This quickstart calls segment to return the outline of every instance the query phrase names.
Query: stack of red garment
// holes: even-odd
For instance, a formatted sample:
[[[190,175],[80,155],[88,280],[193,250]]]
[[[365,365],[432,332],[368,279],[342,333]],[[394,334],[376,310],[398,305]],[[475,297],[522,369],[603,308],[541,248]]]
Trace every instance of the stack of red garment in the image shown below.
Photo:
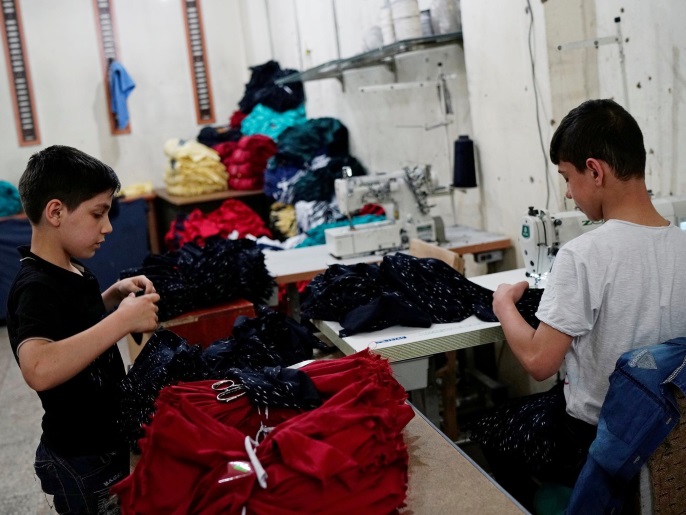
[[[214,514],[221,513],[281,515],[309,513],[343,514],[354,513],[372,514],[391,513],[402,507],[406,496],[408,455],[401,431],[415,414],[405,401],[406,393],[393,377],[388,362],[365,351],[346,358],[313,362],[302,369],[311,378],[324,401],[321,407],[305,412],[273,408],[254,408],[244,396],[227,403],[218,402],[210,380],[164,388],[157,402],[157,411],[140,442],[142,456],[133,474],[111,489],[120,497],[122,513]],[[250,443],[264,425],[273,428],[257,446]]]
[[[225,166],[229,175],[228,184],[230,189],[243,190],[263,189],[264,181],[264,172],[267,166],[267,162],[277,151],[276,143],[270,138],[264,135],[257,134],[250,136],[244,136],[237,142],[225,142],[213,147],[219,154],[222,162]]]
[[[172,221],[170,228],[165,237],[166,248],[172,251],[177,250],[186,243],[194,242],[203,247],[206,239],[212,236],[220,236],[225,239],[235,230],[240,238],[251,235],[257,238],[264,236],[271,237],[271,232],[265,225],[261,217],[243,202],[233,199],[228,199],[217,209],[207,214],[198,209],[193,210],[185,219]]]

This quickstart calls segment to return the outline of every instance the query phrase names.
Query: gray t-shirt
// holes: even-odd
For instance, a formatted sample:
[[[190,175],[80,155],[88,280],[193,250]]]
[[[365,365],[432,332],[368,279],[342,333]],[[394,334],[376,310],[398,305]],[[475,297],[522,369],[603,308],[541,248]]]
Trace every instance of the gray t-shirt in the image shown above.
[[[564,388],[568,414],[592,424],[597,424],[600,410],[609,386],[608,378],[621,354],[634,348],[663,342],[676,337],[686,336],[686,233],[672,225],[665,227],[649,227],[616,220],[609,220],[599,228],[582,235],[564,245],[557,255],[536,315],[541,321],[558,330],[573,337],[572,345],[565,357],[566,376]]]

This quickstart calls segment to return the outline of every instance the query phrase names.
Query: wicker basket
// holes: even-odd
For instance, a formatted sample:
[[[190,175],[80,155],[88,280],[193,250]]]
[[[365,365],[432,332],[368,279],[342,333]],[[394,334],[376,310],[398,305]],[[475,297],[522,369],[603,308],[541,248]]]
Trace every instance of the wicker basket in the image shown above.
[[[658,448],[648,461],[648,466],[650,473],[652,512],[656,515],[686,514],[686,397],[678,390],[676,396],[681,412],[681,417],[677,426],[673,429],[665,440]]]

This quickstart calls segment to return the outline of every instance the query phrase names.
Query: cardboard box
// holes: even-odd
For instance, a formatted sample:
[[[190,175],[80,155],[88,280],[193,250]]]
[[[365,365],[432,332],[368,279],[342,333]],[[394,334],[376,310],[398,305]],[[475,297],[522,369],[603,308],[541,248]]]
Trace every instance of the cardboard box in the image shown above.
[[[206,347],[218,339],[231,337],[236,317],[241,316],[255,317],[254,305],[250,302],[242,299],[227,303],[188,312],[168,321],[161,323],[160,327],[172,331],[185,339],[191,344],[199,344]],[[136,344],[131,337],[127,337],[127,342],[130,359],[134,361],[152,333],[144,333],[141,345]]]

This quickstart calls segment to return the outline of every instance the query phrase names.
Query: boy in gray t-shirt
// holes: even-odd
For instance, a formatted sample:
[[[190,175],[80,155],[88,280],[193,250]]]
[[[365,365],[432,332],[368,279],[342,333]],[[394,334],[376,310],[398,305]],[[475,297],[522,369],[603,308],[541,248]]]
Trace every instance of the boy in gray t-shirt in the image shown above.
[[[527,506],[531,504],[521,480],[531,470],[548,479],[554,478],[573,486],[595,434],[600,408],[609,387],[608,378],[621,354],[630,349],[686,335],[686,295],[686,272],[678,266],[686,252],[686,234],[663,218],[653,205],[645,183],[645,150],[641,131],[633,116],[612,100],[590,100],[573,109],[562,121],[551,140],[550,157],[567,184],[566,196],[592,221],[606,220],[602,226],[567,243],[558,253],[537,313],[541,323],[536,331],[526,323],[514,305],[528,287],[528,282],[500,285],[494,294],[493,308],[502,325],[509,347],[526,370],[535,380],[543,380],[555,374],[564,362],[567,373],[564,386],[565,413],[556,418],[560,427],[551,429],[545,438],[555,434],[561,446],[573,447],[572,452],[548,454],[551,458],[532,464],[528,456],[517,456],[517,445],[509,445],[505,454],[501,452],[505,446],[494,446],[484,449],[498,480]]]

